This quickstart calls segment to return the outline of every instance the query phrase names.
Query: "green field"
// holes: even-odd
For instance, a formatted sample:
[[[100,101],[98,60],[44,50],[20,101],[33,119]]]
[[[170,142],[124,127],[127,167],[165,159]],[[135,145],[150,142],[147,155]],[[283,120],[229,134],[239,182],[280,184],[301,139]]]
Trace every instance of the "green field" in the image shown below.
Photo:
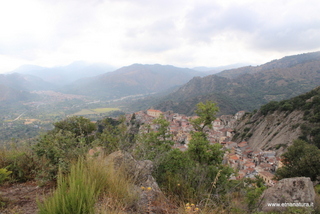
[[[75,115],[83,115],[98,114],[108,113],[108,112],[120,110],[119,108],[97,108],[95,109],[83,109],[80,111],[74,114]]]

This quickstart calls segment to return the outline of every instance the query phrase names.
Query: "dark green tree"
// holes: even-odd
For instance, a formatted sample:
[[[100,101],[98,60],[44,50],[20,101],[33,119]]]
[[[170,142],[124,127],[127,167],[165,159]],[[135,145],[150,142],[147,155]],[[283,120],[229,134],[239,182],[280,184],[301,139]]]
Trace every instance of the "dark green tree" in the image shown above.
[[[288,151],[282,155],[282,161],[284,166],[280,168],[276,171],[276,179],[280,179],[292,177],[298,177],[302,176],[306,177],[310,177],[312,181],[320,181],[320,150],[314,145],[309,144],[302,140],[295,140],[292,146],[288,147]]]
[[[68,131],[75,134],[76,137],[87,137],[96,130],[96,125],[93,123],[88,119],[82,116],[71,116],[73,117],[68,117],[64,120],[54,123],[54,128],[53,132],[66,131]]]

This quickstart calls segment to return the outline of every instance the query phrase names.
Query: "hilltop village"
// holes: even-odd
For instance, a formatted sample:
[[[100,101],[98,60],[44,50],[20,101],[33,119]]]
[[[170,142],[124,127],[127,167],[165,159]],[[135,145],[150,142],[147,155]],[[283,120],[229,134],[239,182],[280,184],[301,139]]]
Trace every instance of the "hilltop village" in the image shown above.
[[[232,141],[234,134],[234,128],[237,122],[245,113],[244,111],[240,111],[233,115],[223,115],[217,118],[213,123],[212,129],[206,129],[207,136],[211,144],[220,143],[226,151],[223,162],[233,168],[234,168],[237,173],[230,179],[253,178],[256,176],[260,176],[268,186],[273,186],[277,182],[273,179],[275,170],[283,165],[282,164],[279,157],[276,157],[275,151],[271,151],[253,150],[246,141],[237,143]],[[197,116],[190,117],[170,111],[166,112],[162,112],[154,109],[150,109],[146,111],[141,111],[126,115],[126,121],[130,121],[134,117],[137,122],[150,125],[151,129],[156,131],[160,126],[157,124],[153,124],[153,120],[160,117],[161,115],[170,123],[169,127],[169,131],[172,136],[174,143],[173,147],[185,152],[188,148],[188,145],[191,139],[191,133],[194,129],[189,120],[195,119]],[[139,130],[143,129],[142,125]]]

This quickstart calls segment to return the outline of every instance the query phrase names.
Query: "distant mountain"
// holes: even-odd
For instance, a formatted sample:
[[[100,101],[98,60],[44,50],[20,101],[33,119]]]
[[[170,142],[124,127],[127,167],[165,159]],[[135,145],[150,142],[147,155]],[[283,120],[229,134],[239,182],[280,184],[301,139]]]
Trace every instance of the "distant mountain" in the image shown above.
[[[140,94],[147,94],[160,92],[176,86],[184,84],[195,76],[204,75],[200,72],[198,72],[191,69],[174,67],[170,65],[158,65],[160,64],[150,65],[134,64],[129,66],[123,67],[115,71],[96,76],[97,77],[85,78],[80,80],[64,88],[62,92],[75,94],[88,95],[98,97],[105,99],[114,99],[122,97]]]
[[[50,90],[54,88],[54,85],[50,83],[46,82],[40,78],[35,76],[24,74],[14,73],[10,73],[12,74],[0,74],[0,84],[11,88],[17,90],[24,91],[43,90]]]
[[[243,67],[249,64],[239,63],[237,64],[233,64],[224,66],[212,67],[208,67],[202,66],[191,68],[194,70],[204,72],[206,75],[215,74],[225,70],[238,68]]]
[[[49,68],[32,65],[24,65],[12,71],[12,73],[28,74],[39,77],[44,80],[51,83],[58,85],[64,85],[72,83],[72,82],[82,78],[91,77],[108,72],[115,70],[115,67],[105,64],[97,63],[93,64],[89,64],[82,61],[78,61],[69,65],[57,67]]]
[[[164,98],[154,107],[163,111],[170,110],[181,113],[188,114],[193,114],[196,104],[197,103],[208,99],[217,102],[220,108],[220,113],[225,114],[234,113],[240,110],[244,110],[251,111],[272,100],[278,100],[287,99],[309,91],[320,84],[320,52],[317,52],[286,57],[255,67],[250,66],[221,72],[215,75],[210,75],[202,78],[198,77],[194,78],[177,90]]]
[[[296,55],[291,56],[287,56],[283,58],[278,60],[274,60],[265,64],[258,66],[247,66],[235,69],[225,70],[216,75],[224,77],[229,78],[235,78],[241,75],[246,73],[250,74],[271,70],[280,69],[291,68],[297,66],[298,64],[302,64],[309,63],[314,61],[318,61],[320,58],[320,52],[315,52],[311,53],[307,53]]]
[[[36,97],[36,95],[30,94],[31,93],[25,91],[17,90],[6,85],[0,84],[0,105],[6,105],[22,101],[27,101],[32,99]]]

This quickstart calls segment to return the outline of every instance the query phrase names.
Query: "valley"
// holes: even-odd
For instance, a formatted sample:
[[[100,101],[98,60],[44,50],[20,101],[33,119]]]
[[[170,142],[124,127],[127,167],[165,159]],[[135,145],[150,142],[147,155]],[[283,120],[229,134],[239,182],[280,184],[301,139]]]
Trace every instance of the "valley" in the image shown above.
[[[53,123],[61,120],[67,117],[75,115],[89,117],[93,122],[107,116],[116,116],[122,113],[120,109],[109,102],[102,102],[98,100],[94,100],[88,97],[80,95],[63,94],[63,93],[51,91],[34,91],[30,93],[39,95],[41,99],[37,101],[26,102],[22,102],[7,106],[0,106],[0,109],[2,113],[0,119],[0,138],[1,144],[6,144],[11,142],[22,141],[22,142],[37,136],[41,133],[53,128]]]
[[[15,206],[20,210],[29,210],[45,209],[40,205],[36,208],[34,200],[30,200],[24,205],[15,205],[13,192],[18,188],[34,188],[34,181],[45,184],[44,190],[51,188],[50,183],[61,182],[62,171],[67,176],[72,176],[75,164],[85,164],[86,170],[94,170],[87,175],[83,172],[74,177],[80,178],[84,174],[86,179],[97,174],[99,178],[108,178],[116,175],[102,175],[104,166],[95,166],[94,163],[105,163],[95,158],[129,158],[128,172],[136,167],[134,174],[141,168],[150,170],[149,181],[134,188],[141,190],[140,200],[144,200],[145,191],[156,190],[169,196],[169,203],[176,204],[176,200],[193,201],[198,205],[182,205],[185,210],[209,209],[208,213],[220,213],[216,210],[240,209],[242,213],[251,213],[258,208],[259,197],[265,189],[277,188],[280,179],[305,176],[316,185],[319,181],[320,134],[320,94],[319,79],[320,56],[317,54],[294,56],[265,64],[254,68],[241,68],[207,76],[189,76],[181,82],[172,81],[160,86],[170,76],[168,71],[161,77],[161,69],[178,69],[170,66],[135,64],[116,71],[76,81],[70,85],[61,86],[56,88],[42,86],[37,88],[33,78],[26,78],[22,75],[4,76],[4,79],[14,78],[2,87],[2,98],[0,102],[0,142],[1,150],[0,167],[2,175],[10,183],[22,182],[24,184],[1,187],[1,194],[7,198],[0,200],[5,211]],[[203,195],[208,195],[208,200],[215,200],[218,206],[203,204]],[[134,202],[135,209],[144,209],[146,202]],[[133,176],[127,175],[115,178],[117,182]],[[180,79],[181,75],[172,70],[174,78]],[[133,207],[127,204],[121,209],[128,211]],[[125,191],[125,196],[134,192],[128,187]],[[63,192],[59,199],[70,193],[71,189]],[[51,199],[44,199],[44,204],[49,203]],[[59,194],[59,184],[54,194]],[[153,205],[151,209],[158,209],[158,205]],[[298,160],[294,166],[287,165]],[[156,198],[153,203],[161,204]],[[100,203],[97,197],[93,203]],[[143,166],[131,166],[135,163]],[[315,191],[311,186],[308,191]],[[171,202],[171,197],[177,198]]]
[[[314,88],[320,81],[319,65],[320,61],[320,52],[316,52],[292,56],[288,56],[259,66],[249,66],[238,68],[234,68],[210,75],[194,70],[165,65],[147,65],[135,64],[123,67],[114,71],[107,71],[107,67],[100,65],[90,65],[82,63],[76,63],[69,66],[50,69],[28,66],[13,71],[21,73],[13,73],[5,75],[0,75],[0,104],[2,127],[6,129],[21,126],[25,120],[33,120],[35,122],[26,124],[33,131],[38,127],[39,131],[53,128],[49,124],[60,120],[68,116],[77,115],[85,116],[95,121],[106,116],[114,116],[124,113],[128,113],[147,109],[151,107],[164,111],[171,111],[189,116],[193,115],[196,103],[212,100],[217,103],[220,108],[219,115],[226,114],[234,114],[239,111],[251,111],[270,101],[277,101],[298,95]],[[99,73],[98,75],[89,77],[86,73],[93,69],[92,75]],[[59,79],[68,79],[68,82],[55,83]],[[108,72],[103,74],[103,69]]]

